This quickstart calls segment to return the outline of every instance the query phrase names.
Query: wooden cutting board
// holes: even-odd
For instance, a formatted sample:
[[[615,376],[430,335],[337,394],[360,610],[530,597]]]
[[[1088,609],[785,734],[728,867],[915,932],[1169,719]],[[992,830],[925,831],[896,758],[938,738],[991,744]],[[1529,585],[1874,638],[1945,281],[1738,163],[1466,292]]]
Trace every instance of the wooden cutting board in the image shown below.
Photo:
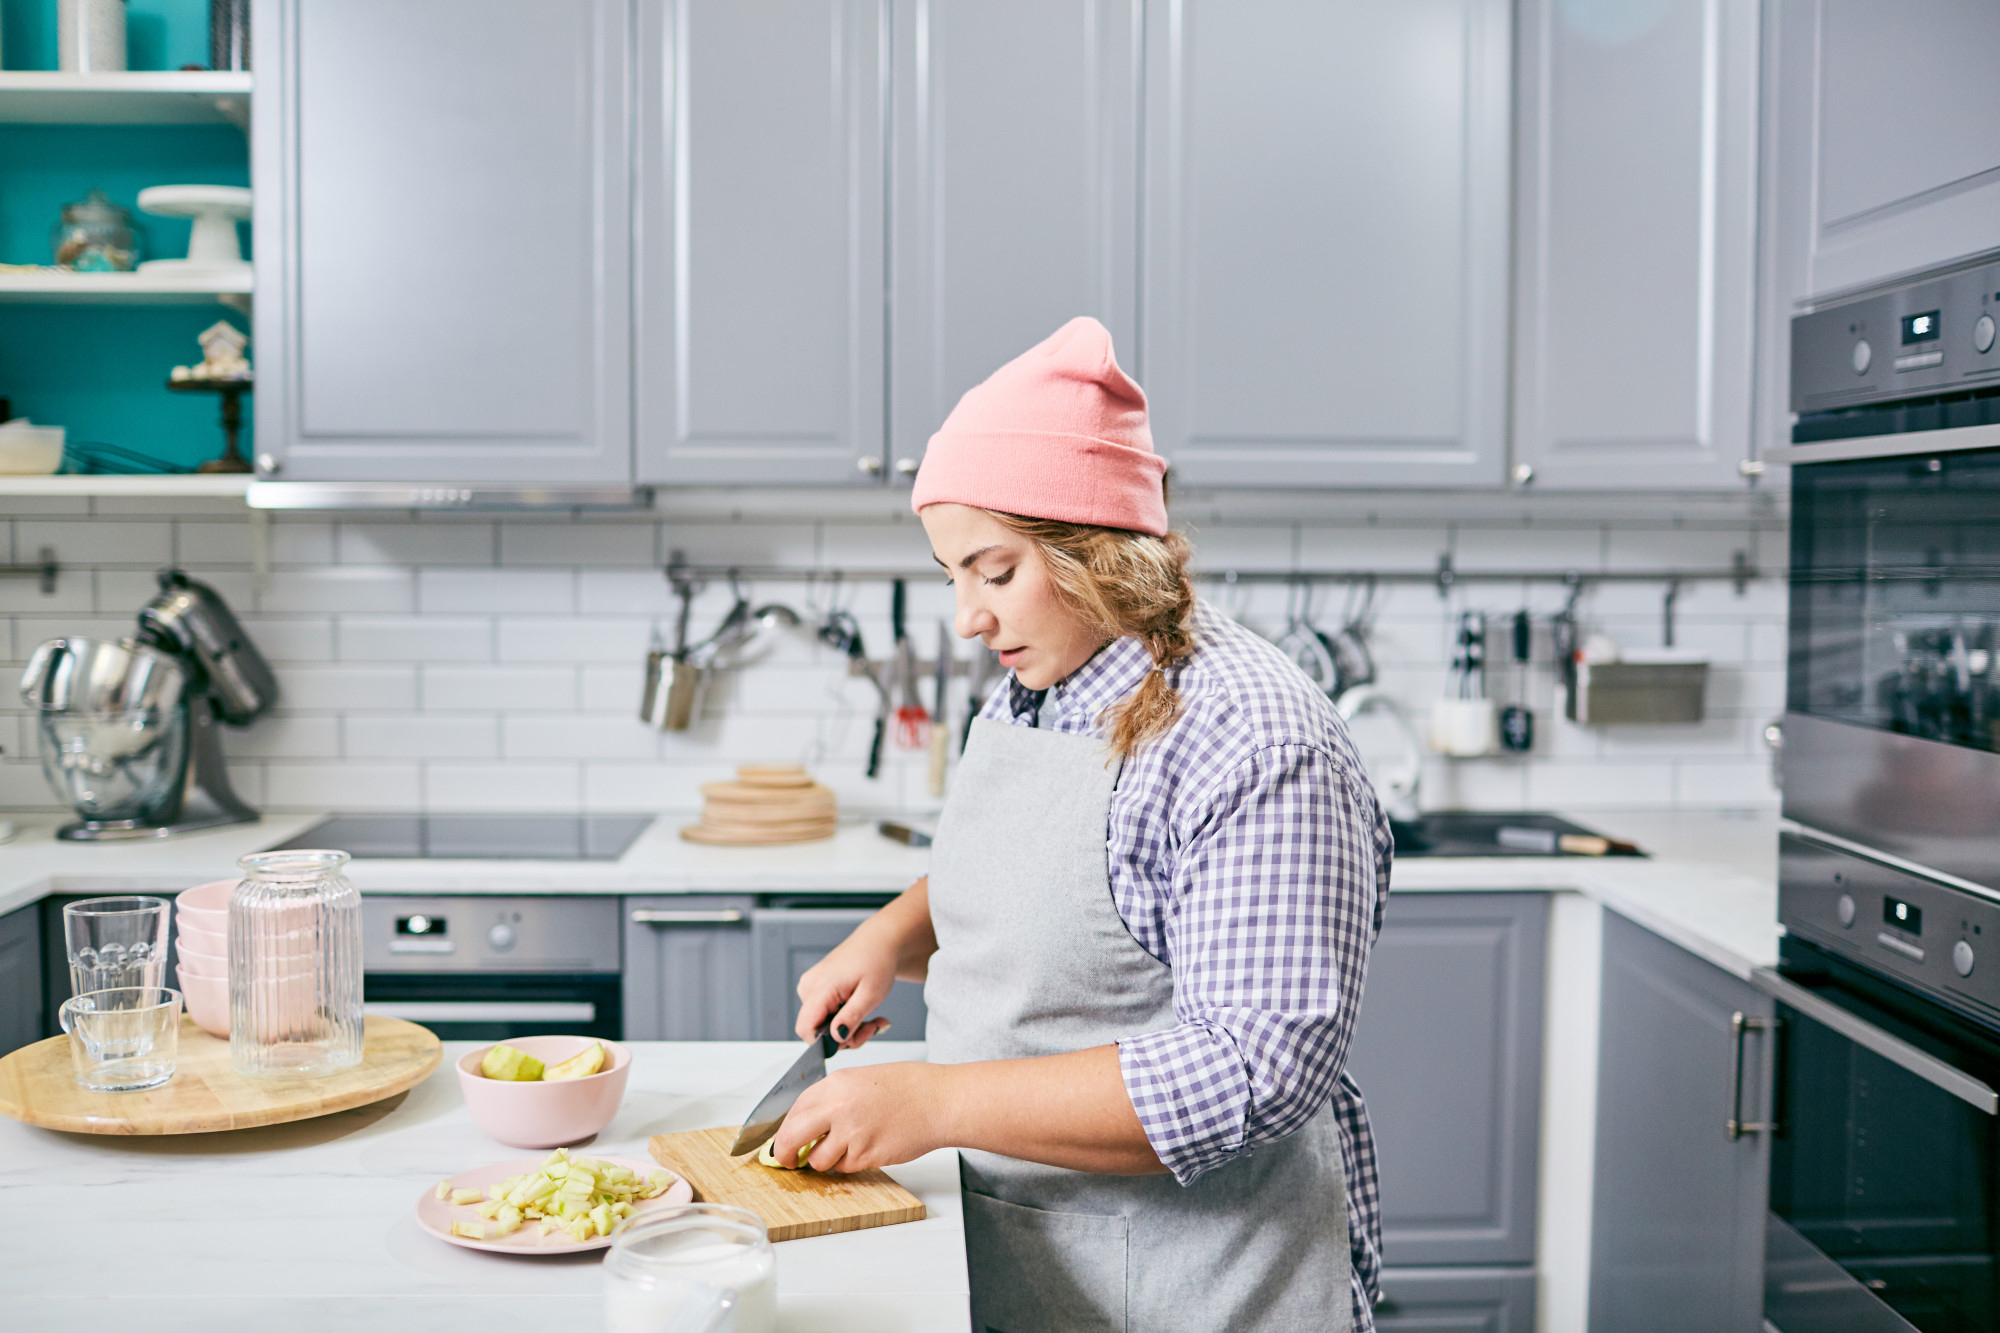
[[[877,1168],[853,1174],[822,1174],[810,1170],[788,1171],[758,1165],[754,1152],[739,1158],[728,1155],[738,1130],[724,1127],[651,1137],[648,1148],[654,1159],[687,1179],[694,1189],[696,1200],[734,1205],[749,1210],[765,1222],[771,1242],[850,1231],[921,1220],[927,1215],[924,1203]]]
[[[318,1079],[247,1079],[231,1070],[228,1039],[211,1036],[183,1016],[174,1078],[159,1088],[134,1093],[94,1093],[74,1082],[68,1036],[51,1038],[20,1049],[0,1060],[0,1115],[46,1128],[81,1133],[134,1136],[206,1133],[291,1122],[371,1104],[410,1089],[439,1067],[442,1043],[429,1030],[407,1021],[370,1014],[365,1017],[363,1062],[355,1068]]]

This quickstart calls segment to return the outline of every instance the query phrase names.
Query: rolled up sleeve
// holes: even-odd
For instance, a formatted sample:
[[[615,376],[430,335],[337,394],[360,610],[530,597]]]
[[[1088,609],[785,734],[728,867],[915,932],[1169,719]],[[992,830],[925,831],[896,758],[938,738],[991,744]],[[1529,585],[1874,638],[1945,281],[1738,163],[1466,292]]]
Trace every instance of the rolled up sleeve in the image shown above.
[[[1332,1098],[1346,1059],[1378,913],[1377,859],[1372,798],[1356,796],[1347,773],[1327,752],[1309,744],[1279,744],[1256,750],[1190,806],[1194,817],[1181,828],[1172,907],[1163,924],[1175,983],[1175,1027],[1119,1042],[1123,1080],[1153,1149],[1183,1185],[1249,1150],[1284,1139],[1304,1127]]]

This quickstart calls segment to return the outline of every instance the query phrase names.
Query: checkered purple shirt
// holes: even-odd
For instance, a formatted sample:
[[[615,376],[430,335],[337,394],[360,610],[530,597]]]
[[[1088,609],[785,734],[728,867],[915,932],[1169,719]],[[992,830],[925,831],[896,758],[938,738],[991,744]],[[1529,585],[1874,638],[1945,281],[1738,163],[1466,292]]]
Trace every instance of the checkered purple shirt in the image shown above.
[[[1372,944],[1381,927],[1393,847],[1389,826],[1339,716],[1325,695],[1274,647],[1203,602],[1192,620],[1196,650],[1176,677],[1183,710],[1170,731],[1126,760],[1109,810],[1109,882],[1119,913],[1141,947],[1173,968],[1177,1027],[1120,1041],[1122,1075],[1151,1145],[1182,1183],[1257,1147],[1293,1135],[1331,1102],[1343,1147],[1357,1330],[1372,1330],[1371,1299],[1379,1294],[1380,1202],[1373,1137],[1361,1091],[1344,1070]],[[981,710],[991,720],[1097,735],[1100,712],[1135,689],[1152,664],[1141,641],[1115,641],[1052,690],[1053,701],[1008,677]]]

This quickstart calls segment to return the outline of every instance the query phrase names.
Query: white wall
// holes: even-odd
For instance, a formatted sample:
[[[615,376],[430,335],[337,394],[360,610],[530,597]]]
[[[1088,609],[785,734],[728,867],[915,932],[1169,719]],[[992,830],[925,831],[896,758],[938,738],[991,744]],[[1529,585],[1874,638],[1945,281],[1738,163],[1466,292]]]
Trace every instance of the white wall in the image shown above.
[[[34,728],[11,683],[33,646],[54,635],[125,636],[159,566],[176,562],[223,592],[280,674],[280,711],[224,739],[240,793],[269,809],[694,811],[699,787],[747,761],[806,761],[851,812],[925,812],[923,754],[893,752],[879,781],[861,775],[875,704],[870,685],[844,676],[840,657],[800,634],[720,681],[693,731],[662,735],[636,721],[643,656],[655,627],[671,634],[673,603],[659,567],[671,548],[698,562],[921,568],[929,554],[914,520],[880,504],[820,518],[742,517],[710,505],[679,515],[565,517],[281,515],[270,518],[268,574],[253,572],[252,521],[238,505],[213,502],[0,499],[0,550],[22,561],[49,545],[65,566],[57,593],[44,596],[30,579],[0,580],[0,655],[9,664],[0,704],[0,809],[56,808],[36,761]],[[1783,710],[1784,585],[1766,579],[1738,597],[1726,582],[1687,586],[1680,599],[1678,642],[1711,655],[1710,720],[1698,726],[1587,730],[1563,723],[1549,670],[1537,670],[1530,694],[1540,732],[1532,756],[1429,763],[1426,806],[1588,809],[1768,807],[1777,801],[1759,732]],[[1782,574],[1783,519],[1761,510],[1677,513],[1669,501],[1611,506],[1575,500],[1533,512],[1482,500],[1448,521],[1423,517],[1452,504],[1427,498],[1405,512],[1232,513],[1201,503],[1176,508],[1205,567],[1430,569],[1449,550],[1458,569],[1639,570],[1726,566],[1737,548]],[[1382,589],[1376,651],[1384,681],[1419,711],[1444,688],[1454,611],[1467,606],[1493,614],[1492,655],[1505,656],[1505,617],[1524,604],[1547,613],[1563,600],[1555,585],[1465,585],[1446,600],[1424,584]],[[1603,585],[1583,600],[1585,623],[1637,647],[1659,644],[1660,583]],[[1267,633],[1283,626],[1285,589],[1207,586],[1208,596]],[[839,598],[860,616],[873,653],[888,646],[887,585],[848,585]],[[911,627],[926,656],[949,598],[939,578],[912,584]],[[756,584],[754,597],[825,607],[828,586]],[[706,634],[727,607],[727,588],[713,587],[696,606],[695,633]],[[1317,597],[1324,628],[1339,616],[1338,588]]]

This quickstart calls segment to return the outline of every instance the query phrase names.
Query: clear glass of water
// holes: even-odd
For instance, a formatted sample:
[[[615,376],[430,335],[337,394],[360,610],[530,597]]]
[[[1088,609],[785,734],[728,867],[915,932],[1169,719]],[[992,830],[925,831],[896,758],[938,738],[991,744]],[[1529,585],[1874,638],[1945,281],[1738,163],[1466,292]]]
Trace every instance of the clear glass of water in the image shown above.
[[[164,987],[170,905],[166,899],[146,896],[123,896],[86,899],[63,906],[66,951],[74,996],[126,987]]]
[[[719,1204],[693,1204],[639,1214],[617,1233],[604,1262],[608,1333],[774,1333],[776,1326],[775,1256],[762,1220],[746,1210]]]
[[[171,1079],[175,1071],[182,1004],[181,992],[169,988],[140,986],[106,989],[78,995],[62,1003],[58,1021],[70,1040],[74,1076],[79,1085],[94,1092],[113,1093],[139,1091],[159,1086]]]

